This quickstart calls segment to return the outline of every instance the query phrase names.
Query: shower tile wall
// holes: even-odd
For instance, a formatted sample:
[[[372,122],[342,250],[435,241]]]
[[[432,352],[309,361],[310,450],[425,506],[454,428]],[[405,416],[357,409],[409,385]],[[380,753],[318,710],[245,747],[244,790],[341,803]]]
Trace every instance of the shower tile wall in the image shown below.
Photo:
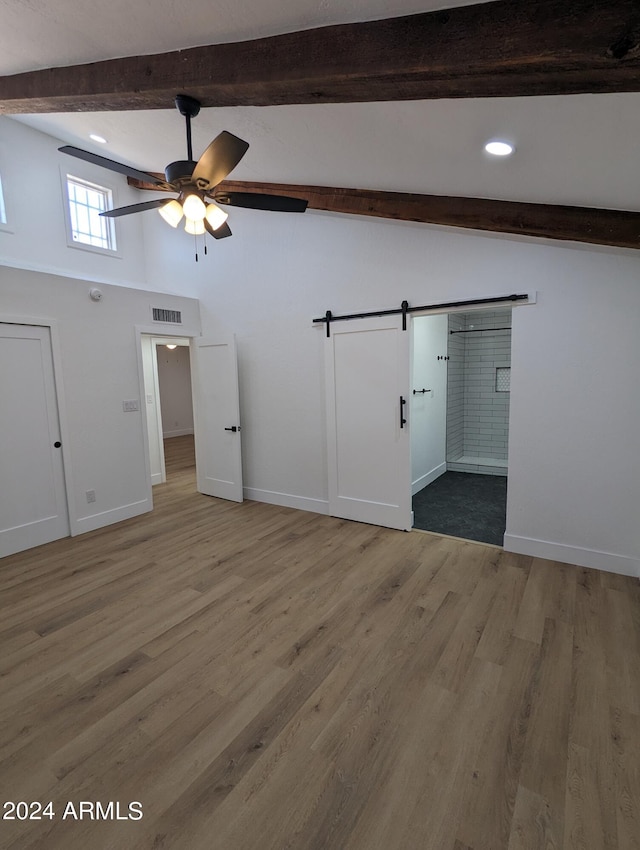
[[[502,330],[479,333],[455,334],[449,336],[447,453],[447,468],[451,470],[488,473],[500,475],[507,475],[509,392],[496,391],[496,368],[510,367],[511,332]],[[511,323],[511,309],[498,310],[449,315],[449,330],[508,327]]]

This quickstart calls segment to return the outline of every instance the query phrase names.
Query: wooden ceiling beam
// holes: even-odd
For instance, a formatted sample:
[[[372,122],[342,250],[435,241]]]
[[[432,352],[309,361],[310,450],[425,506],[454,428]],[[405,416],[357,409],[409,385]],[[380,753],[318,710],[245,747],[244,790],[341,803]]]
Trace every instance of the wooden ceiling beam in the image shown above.
[[[97,111],[172,108],[175,95],[181,91],[199,99],[204,106],[270,105],[447,98],[468,98],[640,91],[640,12],[637,0],[496,0],[488,3],[369,22],[330,26],[243,42],[207,46],[161,54],[116,59],[75,66],[34,71],[0,78],[0,113]]]
[[[308,208],[336,213],[370,216],[387,219],[424,223],[483,231],[636,249],[640,249],[640,212],[544,204],[525,203],[490,199],[440,196],[290,184],[263,183],[225,180],[216,188],[222,191],[283,195],[308,200]],[[135,188],[159,191],[157,186],[128,178],[128,183]]]

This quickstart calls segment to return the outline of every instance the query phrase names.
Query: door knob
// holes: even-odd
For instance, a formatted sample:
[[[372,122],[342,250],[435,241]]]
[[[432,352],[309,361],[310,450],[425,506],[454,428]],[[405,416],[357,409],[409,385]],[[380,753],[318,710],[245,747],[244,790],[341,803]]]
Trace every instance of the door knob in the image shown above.
[[[60,448],[62,444],[60,441],[56,441],[54,444],[55,449],[56,448]]]
[[[240,426],[232,426],[230,427],[225,427],[224,429],[225,431],[238,432],[240,431]]]

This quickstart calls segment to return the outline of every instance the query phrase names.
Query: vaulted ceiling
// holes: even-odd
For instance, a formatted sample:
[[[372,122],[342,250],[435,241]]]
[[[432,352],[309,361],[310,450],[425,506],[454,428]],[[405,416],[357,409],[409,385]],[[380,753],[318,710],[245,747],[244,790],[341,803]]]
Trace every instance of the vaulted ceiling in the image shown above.
[[[278,0],[143,0],[39,0],[0,0],[0,110],[60,139],[149,171],[160,171],[169,161],[185,157],[184,124],[172,105],[172,95],[184,90],[208,103],[193,123],[195,156],[224,128],[251,142],[251,149],[231,176],[234,180],[325,186],[640,211],[640,167],[637,140],[640,134],[640,21],[638,0],[539,0],[496,0],[446,13],[366,26],[363,22],[469,5],[445,0],[301,0],[291,5]],[[517,152],[507,160],[490,160],[482,144],[493,136],[513,140]],[[121,58],[146,57],[122,63],[35,74],[29,72]],[[627,229],[640,245],[640,226],[632,216]],[[105,147],[89,141],[91,131],[109,139]],[[188,49],[208,45],[225,45],[207,53]],[[324,29],[341,23],[361,26]]]

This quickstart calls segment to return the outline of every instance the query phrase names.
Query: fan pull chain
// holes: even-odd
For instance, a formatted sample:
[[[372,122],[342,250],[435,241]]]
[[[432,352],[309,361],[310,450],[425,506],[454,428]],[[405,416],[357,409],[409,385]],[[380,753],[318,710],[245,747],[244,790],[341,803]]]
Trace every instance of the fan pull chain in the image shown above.
[[[195,261],[197,262],[199,261],[198,250],[198,238],[196,234],[194,234],[195,248]],[[203,243],[204,255],[207,256],[208,252],[206,241],[206,233],[203,236]]]

